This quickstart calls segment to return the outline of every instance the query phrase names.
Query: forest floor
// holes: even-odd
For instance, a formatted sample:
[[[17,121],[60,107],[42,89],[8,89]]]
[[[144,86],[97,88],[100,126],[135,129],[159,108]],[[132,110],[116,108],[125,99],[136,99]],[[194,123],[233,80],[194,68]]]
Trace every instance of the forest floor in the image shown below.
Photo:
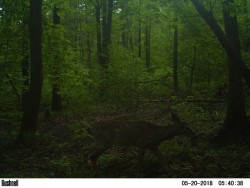
[[[160,149],[164,157],[164,161],[160,161],[149,152],[146,153],[145,160],[142,167],[138,169],[135,150],[129,147],[129,152],[125,152],[122,148],[116,147],[109,150],[99,158],[98,168],[94,170],[90,167],[86,161],[83,161],[81,152],[85,144],[83,127],[86,122],[91,122],[97,119],[145,119],[156,124],[165,124],[169,121],[166,108],[157,106],[148,108],[142,113],[136,114],[127,113],[111,115],[103,113],[99,114],[80,113],[76,114],[68,113],[53,114],[49,119],[40,118],[36,141],[27,147],[13,145],[13,141],[18,131],[2,126],[0,130],[0,177],[11,178],[114,178],[198,178],[231,177],[246,178],[250,178],[250,148],[248,144],[242,144],[233,143],[221,146],[217,146],[210,144],[211,136],[217,128],[218,122],[214,123],[206,112],[196,107],[196,116],[191,118],[184,112],[190,109],[182,110],[182,117],[198,135],[200,137],[199,141],[195,146],[191,145],[188,138],[183,137],[179,137],[166,141],[161,144]]]

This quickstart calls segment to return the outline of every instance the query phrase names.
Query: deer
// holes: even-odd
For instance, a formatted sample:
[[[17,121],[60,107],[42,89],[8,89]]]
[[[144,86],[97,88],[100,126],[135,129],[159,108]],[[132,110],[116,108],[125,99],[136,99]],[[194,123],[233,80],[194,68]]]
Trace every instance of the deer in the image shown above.
[[[146,149],[150,150],[156,156],[161,159],[162,155],[158,148],[162,141],[168,140],[181,135],[189,137],[192,139],[196,138],[196,134],[192,130],[179,120],[179,117],[173,114],[171,118],[174,123],[172,126],[163,126],[155,125],[149,122],[141,120],[103,120],[92,123],[90,129],[91,139],[92,145],[88,146],[83,149],[83,154],[86,158],[90,160],[93,168],[97,167],[97,160],[105,151],[114,146],[130,147],[133,146],[137,148],[137,156],[138,164],[142,164]]]

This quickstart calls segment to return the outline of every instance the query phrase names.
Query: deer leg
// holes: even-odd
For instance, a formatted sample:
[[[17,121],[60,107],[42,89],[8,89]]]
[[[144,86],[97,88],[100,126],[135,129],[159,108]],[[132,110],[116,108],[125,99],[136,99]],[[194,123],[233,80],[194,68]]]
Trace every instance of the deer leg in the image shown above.
[[[138,162],[138,166],[142,166],[142,165],[144,158],[145,152],[145,148],[138,148],[138,154],[137,158]]]
[[[96,146],[97,145],[93,144],[90,146],[85,147],[82,151],[83,158],[84,160],[88,160],[89,157],[91,153],[93,153],[95,150]]]
[[[97,147],[93,148],[93,152],[89,155],[90,157],[91,163],[93,168],[96,168],[97,166],[97,161],[100,155],[101,155],[111,146],[95,146]]]
[[[157,146],[150,148],[150,151],[162,161],[163,160],[163,156],[161,152],[160,151]]]

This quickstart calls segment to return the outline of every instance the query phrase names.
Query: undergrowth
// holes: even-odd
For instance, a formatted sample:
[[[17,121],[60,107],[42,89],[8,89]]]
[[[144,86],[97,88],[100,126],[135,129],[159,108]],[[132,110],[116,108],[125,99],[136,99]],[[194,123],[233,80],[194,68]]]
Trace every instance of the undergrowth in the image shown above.
[[[164,157],[161,161],[147,150],[143,164],[139,169],[137,162],[137,154],[135,148],[128,148],[114,147],[105,152],[98,160],[98,169],[93,169],[85,158],[83,159],[82,151],[84,146],[88,144],[89,134],[87,130],[90,122],[93,122],[93,115],[84,114],[80,115],[70,114],[55,114],[48,120],[41,119],[39,125],[36,140],[28,147],[18,146],[14,144],[14,139],[17,135],[18,129],[13,129],[11,134],[7,134],[5,129],[1,129],[0,134],[1,141],[0,150],[0,177],[13,178],[108,178],[192,178],[204,178],[227,177],[250,178],[250,147],[246,144],[232,144],[219,146],[211,144],[211,139],[217,132],[213,130],[221,124],[219,118],[216,123],[210,116],[206,109],[195,108],[191,105],[182,105],[175,108],[180,115],[182,120],[186,122],[197,134],[199,138],[195,144],[191,144],[189,138],[180,136],[168,141],[164,141],[160,146],[160,150]],[[152,123],[164,125],[169,121],[164,108],[160,110],[150,107],[151,117],[142,113],[138,119],[147,119]],[[122,119],[125,116],[109,116],[110,119],[118,118]],[[194,113],[196,121],[190,117],[190,113]],[[161,112],[164,114],[161,118],[156,118]],[[95,119],[102,119],[101,115]],[[106,113],[104,118],[107,118]]]

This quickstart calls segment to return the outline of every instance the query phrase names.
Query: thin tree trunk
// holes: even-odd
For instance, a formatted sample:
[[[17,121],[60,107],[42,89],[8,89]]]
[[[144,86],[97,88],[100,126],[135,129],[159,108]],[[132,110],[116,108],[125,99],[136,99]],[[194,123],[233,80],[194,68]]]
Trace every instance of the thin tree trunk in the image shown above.
[[[129,41],[130,41],[130,45],[131,51],[134,51],[134,48],[133,39],[131,35]]]
[[[101,35],[103,36],[102,41],[102,59],[101,64],[103,68],[107,69],[110,59],[110,54],[111,36],[112,24],[113,6],[113,0],[108,0],[108,2],[105,0],[104,0],[102,6],[102,30],[103,34]]]
[[[145,43],[146,55],[145,53],[146,57],[146,67],[149,74],[151,72],[151,68],[150,55],[150,49],[151,51],[150,47],[151,43],[150,45],[150,23],[148,23],[147,25],[146,23],[145,37],[146,35]]]
[[[192,92],[193,82],[195,68],[196,64],[197,56],[197,47],[196,43],[194,47],[193,62],[191,68],[190,79],[190,83],[189,88],[190,92]]]
[[[24,53],[25,54],[23,58],[21,63],[22,75],[22,82],[23,86],[22,93],[22,108],[24,112],[24,110],[27,102],[26,102],[28,98],[27,99],[28,95],[29,81],[29,67],[30,69],[29,62],[29,56]],[[29,45],[26,42],[24,42],[24,46]],[[25,47],[23,48],[26,49],[28,52],[27,47]]]
[[[79,20],[79,34],[80,32],[79,40],[79,44],[80,58],[80,63],[83,64],[84,64],[84,52],[83,37],[83,33],[81,20]]]
[[[176,25],[174,32],[174,43],[173,58],[173,70],[174,84],[174,88],[175,94],[178,94],[179,87],[178,84],[178,29]]]
[[[90,69],[91,66],[91,59],[92,47],[92,43],[93,45],[92,39],[90,34],[88,34],[87,45],[87,53],[88,51],[87,56],[87,64]]]
[[[21,62],[22,80],[22,98],[21,96],[22,104],[22,108],[23,112],[26,106],[26,103],[28,95],[28,91],[30,82],[29,78],[30,74],[29,70],[30,68],[29,59],[28,50],[29,52],[29,48],[28,35],[27,37],[28,31],[25,29],[24,29],[22,37],[23,37],[23,42],[22,46],[23,50],[23,58]],[[26,15],[24,18],[23,26],[24,28],[28,28],[28,18]]]
[[[111,39],[112,28],[112,24],[113,10],[113,0],[109,0],[108,3],[108,10],[107,25],[107,40],[109,46],[112,42]]]
[[[62,111],[61,93],[60,86],[60,66],[60,62],[58,62],[59,56],[61,54],[55,54],[54,57],[54,70],[52,90],[52,102],[51,107],[52,111]],[[57,27],[60,23],[59,8],[55,5],[54,4],[53,13],[53,23],[55,27],[56,30],[57,28]],[[60,47],[59,45],[58,47]]]
[[[141,50],[142,52],[141,47],[141,13],[139,10],[139,16],[138,31],[138,57],[141,58]],[[140,10],[141,8],[141,0],[139,2]]]
[[[102,42],[101,31],[101,15],[100,10],[101,12],[101,7],[100,0],[97,0],[96,3],[95,10],[96,8],[96,30],[97,46],[97,50],[98,62],[100,66],[101,64],[102,48],[102,44],[101,40]]]
[[[211,68],[209,60],[207,63],[207,82],[209,88],[211,84]]]
[[[108,47],[107,40],[107,0],[103,0],[101,1],[102,3],[102,8],[101,6],[102,14],[102,47],[101,62],[101,66],[106,69],[107,67],[107,58],[108,54],[106,53],[108,53],[107,48]]]
[[[86,40],[87,46],[87,65],[90,69],[91,67],[91,60],[92,46],[93,44],[92,35],[91,33],[88,28],[86,34],[87,38]],[[85,16],[85,21],[87,29],[89,24],[89,22],[90,17],[89,16]]]
[[[141,46],[141,23],[139,20],[139,23],[138,28],[139,26],[138,31],[138,57],[141,58],[142,51]]]
[[[92,47],[93,43],[92,36],[88,31],[87,36],[87,64],[90,69],[91,66],[91,61]]]
[[[31,73],[30,84],[28,96],[29,100],[26,101],[23,117],[19,134],[19,142],[24,143],[33,139],[34,135],[37,128],[37,119],[39,111],[43,81],[42,64],[42,0],[30,0],[30,21],[29,25],[30,39],[30,51]]]
[[[127,22],[127,18],[126,21],[122,26],[122,44],[124,48],[128,48],[127,41],[127,36],[128,38],[127,31],[127,27],[128,23]],[[126,12],[125,15],[124,17],[126,17]]]

